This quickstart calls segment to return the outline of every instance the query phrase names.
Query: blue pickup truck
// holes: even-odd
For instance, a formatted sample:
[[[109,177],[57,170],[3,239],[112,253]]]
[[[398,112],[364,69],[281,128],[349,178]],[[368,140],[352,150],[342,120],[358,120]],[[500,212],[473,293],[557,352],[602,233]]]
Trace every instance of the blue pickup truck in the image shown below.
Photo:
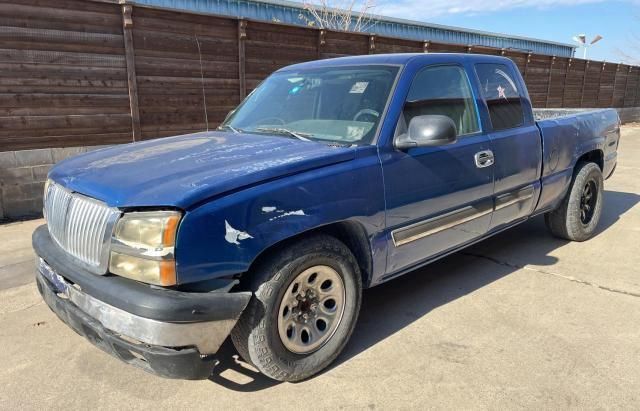
[[[46,223],[34,232],[33,245],[37,254],[37,286],[48,306],[70,327],[109,354],[160,376],[187,379],[207,379],[217,362],[216,351],[229,336],[242,358],[273,379],[297,382],[320,372],[336,358],[347,343],[357,322],[363,289],[388,281],[543,213],[552,235],[579,242],[593,235],[603,208],[603,181],[615,170],[621,125],[615,110],[595,110],[572,113],[534,112],[523,80],[512,60],[495,56],[456,54],[395,54],[340,58],[292,65],[275,72],[253,91],[217,130],[106,148],[63,161],[50,171],[43,204]]]

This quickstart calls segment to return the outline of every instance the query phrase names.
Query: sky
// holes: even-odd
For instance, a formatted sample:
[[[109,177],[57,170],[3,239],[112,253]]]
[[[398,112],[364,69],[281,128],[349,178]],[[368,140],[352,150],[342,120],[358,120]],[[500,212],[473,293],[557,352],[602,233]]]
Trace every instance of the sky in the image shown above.
[[[376,0],[374,13],[389,16],[440,24],[529,37],[565,43],[574,43],[572,37],[578,34],[586,33],[588,42],[599,33],[604,39],[588,49],[588,59],[593,60],[604,60],[615,63],[630,62],[630,58],[640,64],[640,0],[622,0],[614,1],[592,0],[495,0],[491,1],[473,0]],[[578,50],[575,57],[582,57],[582,50]],[[334,2],[339,5],[340,0]]]

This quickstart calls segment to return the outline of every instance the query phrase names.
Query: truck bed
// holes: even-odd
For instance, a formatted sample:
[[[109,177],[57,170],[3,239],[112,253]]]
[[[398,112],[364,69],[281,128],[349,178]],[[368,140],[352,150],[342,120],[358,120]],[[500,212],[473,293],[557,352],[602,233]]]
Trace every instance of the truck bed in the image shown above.
[[[549,206],[565,192],[571,180],[573,168],[578,160],[578,153],[601,152],[600,161],[604,178],[608,178],[612,173],[615,167],[620,133],[620,124],[617,111],[613,109],[534,109],[534,116],[541,133],[543,152],[542,182],[543,190],[539,205],[539,209]]]
[[[548,108],[538,109],[534,108],[533,111],[535,120],[538,121],[563,117],[568,117],[582,114],[593,113],[601,111],[605,111],[609,109],[595,108]]]

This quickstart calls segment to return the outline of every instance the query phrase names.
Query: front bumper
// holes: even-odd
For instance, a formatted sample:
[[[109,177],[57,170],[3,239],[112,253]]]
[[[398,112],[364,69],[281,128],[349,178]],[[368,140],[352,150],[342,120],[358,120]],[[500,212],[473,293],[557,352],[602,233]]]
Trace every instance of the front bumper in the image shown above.
[[[85,273],[80,269],[72,270],[64,261],[65,254],[53,242],[49,242],[45,226],[44,230],[38,229],[34,235],[33,244],[38,255],[36,280],[38,288],[45,301],[61,320],[101,349],[128,363],[163,377],[186,379],[204,379],[208,377],[216,363],[213,356],[230,332],[250,298],[251,293],[187,293],[150,287],[115,277],[106,277]],[[129,298],[117,299],[125,291],[132,292],[118,287],[129,285],[137,292],[137,300],[133,301]],[[103,299],[99,299],[89,293],[94,282],[103,283],[101,288]],[[110,279],[116,287],[103,287]],[[224,306],[222,310],[212,310],[218,306]],[[191,306],[191,318],[186,314]]]
[[[172,348],[136,343],[125,340],[117,334],[105,328],[100,322],[89,316],[68,300],[57,296],[51,283],[38,272],[37,277],[37,286],[46,303],[58,317],[80,335],[102,350],[129,364],[136,366],[154,374],[167,378],[190,379],[206,379],[211,373],[217,362],[213,356],[202,356],[196,348]]]

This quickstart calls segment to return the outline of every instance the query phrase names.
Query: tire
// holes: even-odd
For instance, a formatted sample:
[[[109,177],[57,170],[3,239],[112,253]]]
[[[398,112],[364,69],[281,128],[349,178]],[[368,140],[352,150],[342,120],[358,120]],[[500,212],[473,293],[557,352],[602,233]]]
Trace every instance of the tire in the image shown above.
[[[552,234],[560,238],[572,241],[584,241],[593,236],[601,216],[603,204],[603,177],[599,166],[594,163],[580,163],[576,168],[569,190],[559,207],[545,215],[545,223]],[[590,197],[587,196],[587,191],[591,192]]]
[[[331,364],[344,348],[354,330],[361,304],[362,282],[360,271],[354,256],[344,244],[331,236],[320,234],[303,239],[269,256],[248,273],[248,279],[244,286],[255,293],[231,333],[232,342],[244,360],[253,365],[265,375],[276,380],[292,382],[300,381],[315,375]],[[333,320],[324,321],[325,312],[331,313]],[[303,322],[304,313],[309,313],[309,322]],[[325,325],[324,334],[320,331],[323,321]],[[328,307],[333,294],[333,308]],[[330,285],[326,290],[322,287],[329,281]],[[307,342],[303,342],[306,331]],[[312,311],[315,300],[316,310]],[[303,290],[306,296],[301,297]]]

